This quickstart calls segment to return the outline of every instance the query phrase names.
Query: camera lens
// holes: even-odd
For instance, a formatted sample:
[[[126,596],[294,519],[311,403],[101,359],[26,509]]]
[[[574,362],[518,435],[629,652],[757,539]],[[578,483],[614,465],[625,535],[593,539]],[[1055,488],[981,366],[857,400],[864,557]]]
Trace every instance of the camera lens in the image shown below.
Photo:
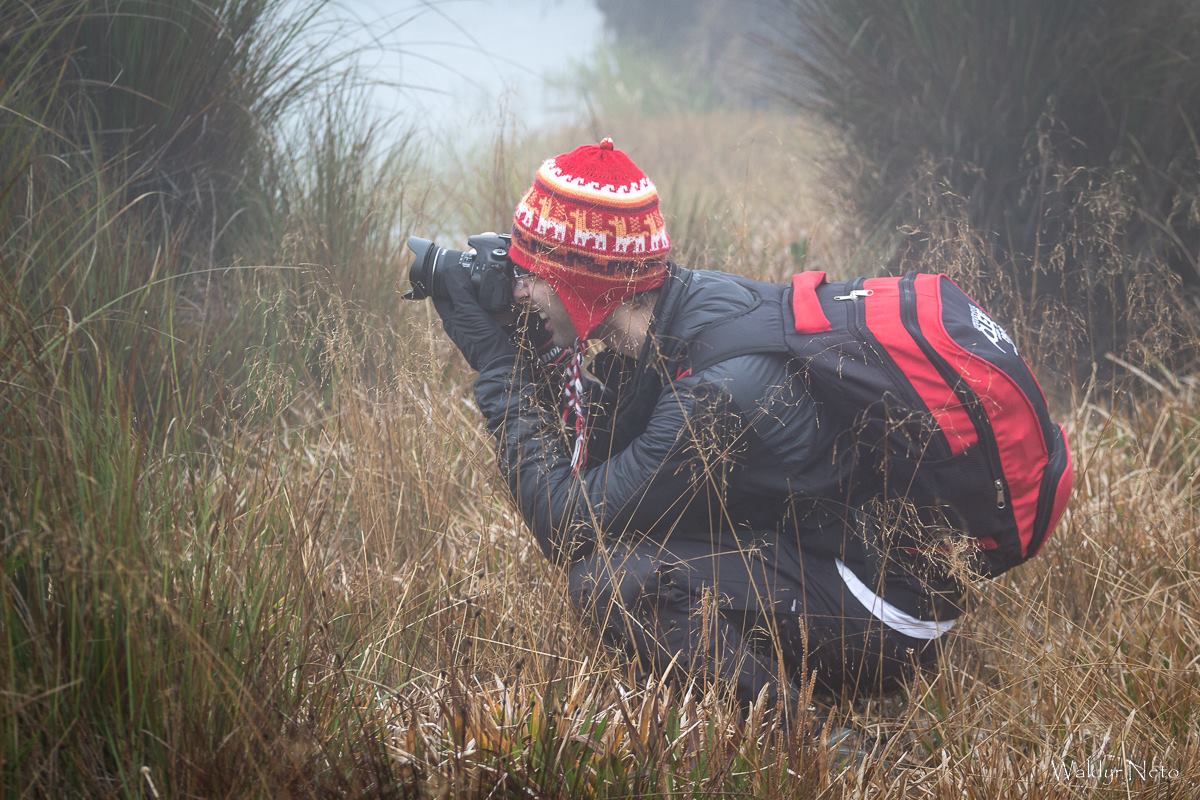
[[[407,245],[414,255],[414,260],[409,270],[409,281],[412,287],[402,296],[406,299],[419,300],[431,297],[443,299],[447,296],[443,275],[446,268],[459,267],[463,251],[442,249],[429,240],[411,235],[407,241]]]

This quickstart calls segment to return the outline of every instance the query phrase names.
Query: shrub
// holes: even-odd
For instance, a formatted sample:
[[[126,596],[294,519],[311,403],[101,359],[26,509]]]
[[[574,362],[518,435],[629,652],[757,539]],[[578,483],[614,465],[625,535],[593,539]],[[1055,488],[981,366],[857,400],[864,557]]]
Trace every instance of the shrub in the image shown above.
[[[281,121],[314,93],[330,65],[297,45],[324,0],[291,6],[278,0],[37,0],[9,5],[0,15],[10,41],[0,54],[17,78],[13,92],[21,98],[21,110],[42,126],[44,151],[65,159],[88,150],[127,176],[127,201],[147,195],[177,223],[187,220],[211,253],[231,223],[247,212],[249,199],[258,191]],[[7,162],[4,172],[10,182],[27,160]]]
[[[957,0],[882,2],[875,0],[792,0],[791,38],[776,42],[791,79],[779,90],[832,125],[848,154],[838,162],[867,226],[903,227],[904,250],[893,266],[928,265],[921,251],[939,239],[930,233],[931,212],[937,221],[946,194],[955,196],[954,218],[967,226],[985,250],[990,270],[1003,270],[1028,323],[1038,321],[1040,294],[1064,300],[1064,315],[1082,324],[1084,364],[1140,337],[1149,320],[1130,319],[1129,285],[1147,278],[1161,287],[1153,303],[1155,313],[1178,306],[1174,283],[1200,287],[1200,43],[1200,5],[1189,0],[1041,2],[1037,0]],[[1123,254],[1119,281],[1094,256],[1110,245]],[[1105,210],[1092,205],[1082,217],[1076,212],[1102,193],[1112,201]]]

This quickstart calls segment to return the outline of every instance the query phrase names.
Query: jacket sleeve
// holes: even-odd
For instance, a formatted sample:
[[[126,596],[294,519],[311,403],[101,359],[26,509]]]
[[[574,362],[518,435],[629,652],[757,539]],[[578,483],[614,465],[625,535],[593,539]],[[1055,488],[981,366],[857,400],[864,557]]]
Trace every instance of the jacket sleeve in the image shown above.
[[[614,539],[669,530],[688,514],[711,515],[714,502],[718,502],[722,483],[737,462],[737,442],[740,425],[724,391],[700,373],[664,387],[651,411],[643,431],[618,452],[573,474],[569,453],[558,420],[532,397],[532,387],[514,378],[511,369],[501,367],[481,373],[475,384],[476,401],[498,443],[500,469],[546,557],[569,562],[593,550],[597,536]]]

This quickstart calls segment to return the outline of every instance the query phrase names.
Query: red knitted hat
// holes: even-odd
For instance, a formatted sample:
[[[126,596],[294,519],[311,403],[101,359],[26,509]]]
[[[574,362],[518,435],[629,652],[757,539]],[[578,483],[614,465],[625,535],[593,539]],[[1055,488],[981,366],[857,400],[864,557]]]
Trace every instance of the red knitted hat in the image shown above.
[[[537,171],[533,185],[516,207],[509,255],[513,262],[545,279],[561,298],[580,338],[584,338],[626,298],[662,285],[667,273],[666,258],[670,245],[655,186],[623,151],[614,149],[612,139],[606,138],[597,145],[585,145],[545,161]]]

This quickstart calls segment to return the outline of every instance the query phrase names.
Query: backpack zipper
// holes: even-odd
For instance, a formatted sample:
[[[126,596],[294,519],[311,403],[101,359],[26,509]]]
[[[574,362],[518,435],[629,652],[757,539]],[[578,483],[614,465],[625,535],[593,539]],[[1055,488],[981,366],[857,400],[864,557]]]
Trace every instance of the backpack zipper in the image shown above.
[[[1008,507],[1007,492],[999,457],[998,447],[978,397],[966,382],[930,344],[921,329],[916,315],[915,277],[907,275],[900,280],[901,312],[902,322],[927,358],[958,397],[974,426],[992,477],[996,509],[1002,510]]]
[[[833,300],[852,301],[848,308],[848,319],[849,325],[860,341],[867,343],[875,350],[881,364],[897,390],[903,391],[912,385],[896,367],[881,345],[867,327],[865,321],[865,303],[856,302],[861,298],[865,298],[874,295],[874,290],[861,288],[865,278],[855,279],[853,284],[859,288],[853,288],[845,295],[835,296]],[[921,405],[919,398],[910,397],[904,399],[910,407],[917,407]]]
[[[1047,537],[1046,529],[1049,524],[1049,518],[1056,496],[1056,490],[1066,467],[1065,462],[1062,469],[1051,470],[1052,465],[1057,467],[1056,458],[1066,447],[1062,431],[1055,426],[1055,437],[1047,448],[1048,454],[1043,476],[1039,486],[1039,496],[1036,508],[1033,535],[1030,544],[1030,551],[1039,549]],[[1063,454],[1061,461],[1066,462],[1066,458]]]
[[[852,301],[848,308],[848,318],[849,326],[859,340],[864,342],[875,350],[880,363],[896,388],[910,396],[902,399],[915,411],[925,406],[924,401],[912,386],[911,382],[896,365],[892,359],[869,328],[865,320],[866,306],[856,300],[874,295],[874,290],[861,288],[853,288],[845,295],[835,296],[835,300]],[[953,455],[946,432],[934,421],[935,430],[930,440],[930,445],[937,449],[936,458],[949,458]],[[857,279],[853,285],[860,286],[867,279]]]

